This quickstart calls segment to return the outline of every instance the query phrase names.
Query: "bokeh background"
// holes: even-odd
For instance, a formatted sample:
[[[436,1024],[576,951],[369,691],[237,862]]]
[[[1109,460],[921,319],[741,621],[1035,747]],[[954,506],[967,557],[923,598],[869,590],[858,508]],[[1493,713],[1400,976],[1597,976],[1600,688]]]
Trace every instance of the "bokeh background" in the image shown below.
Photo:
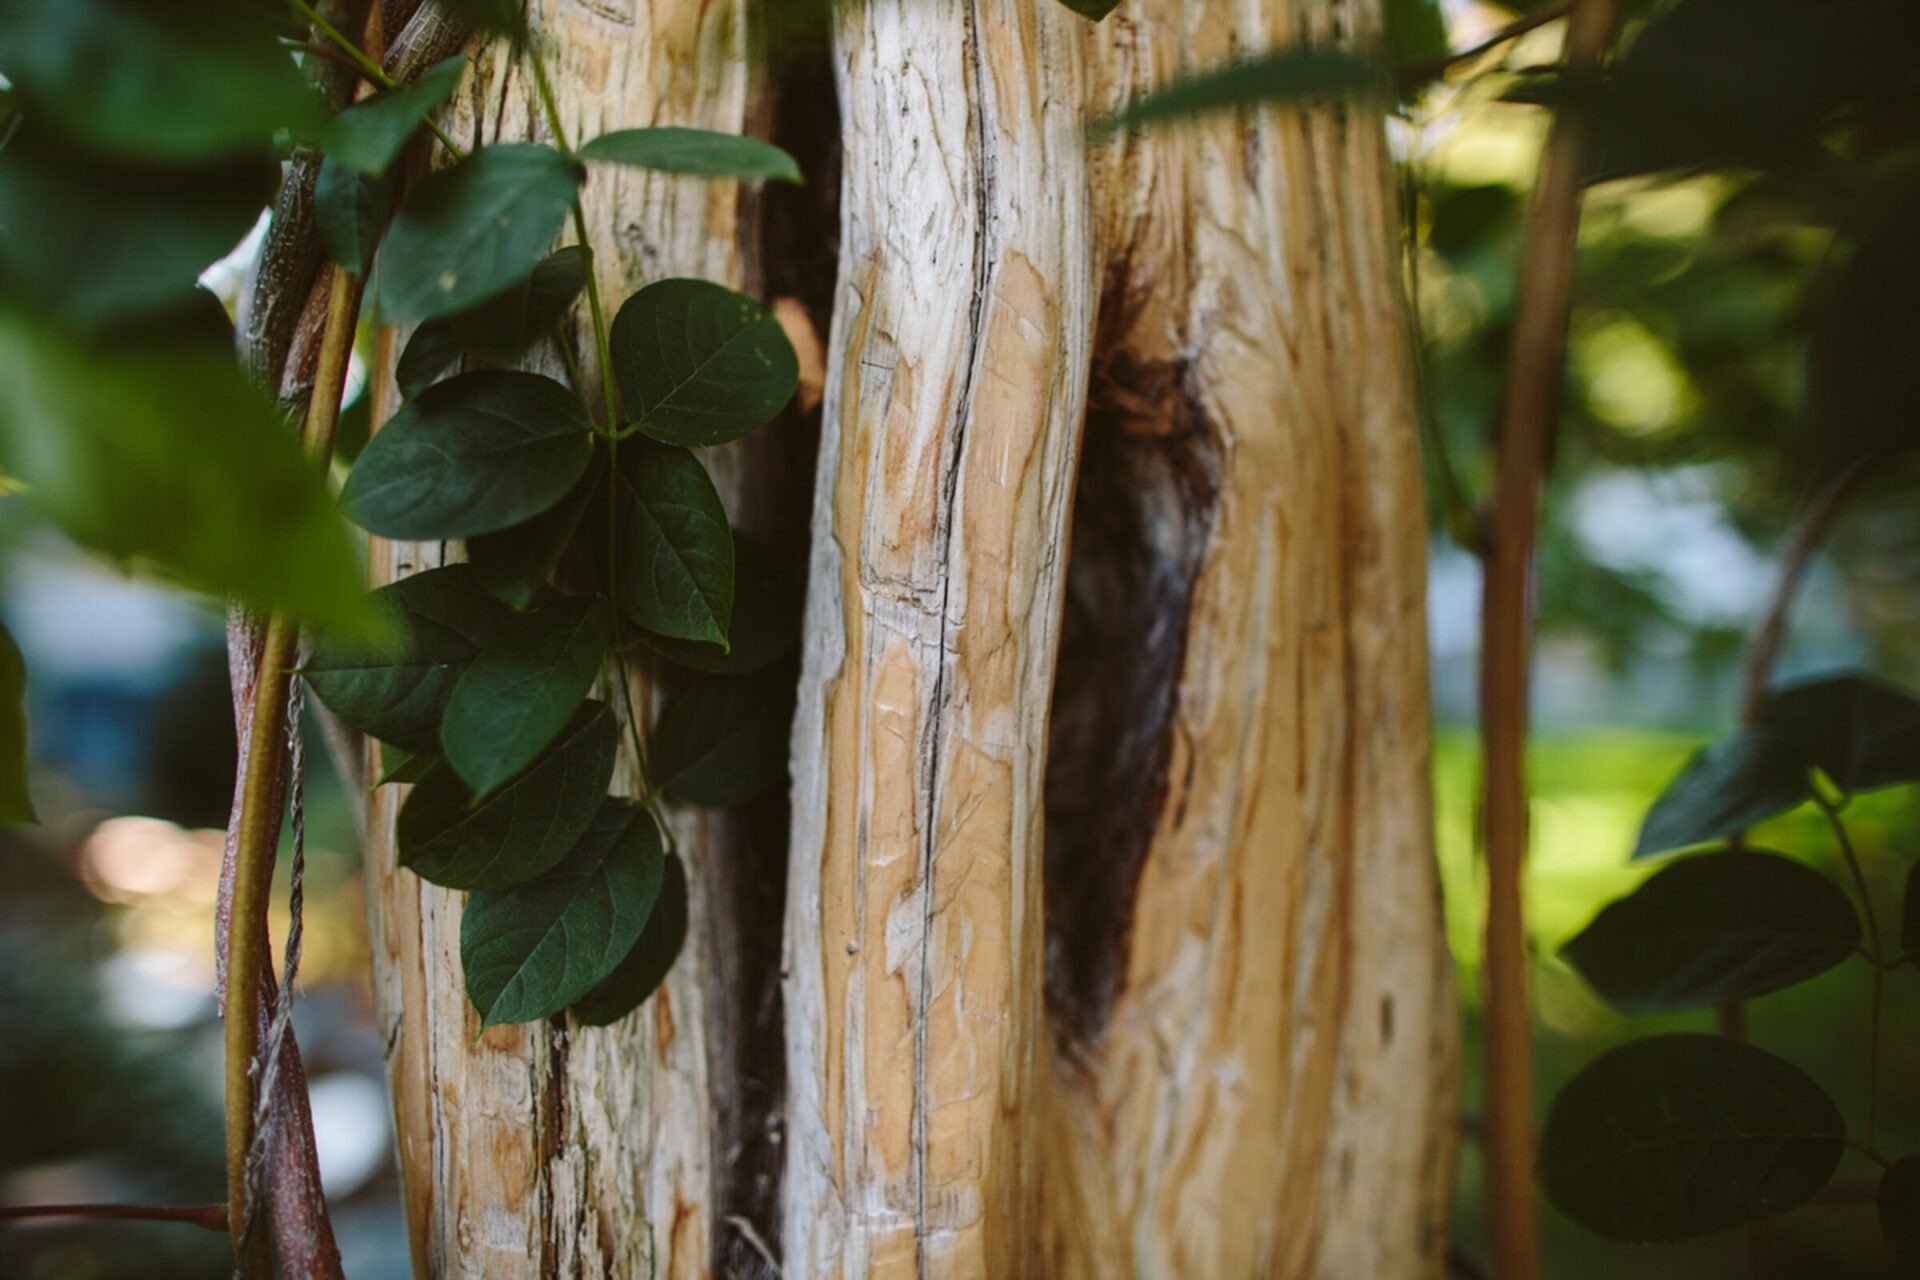
[[[1583,224],[1568,383],[1540,564],[1534,855],[1528,881],[1540,1100],[1608,1045],[1657,1029],[1709,1026],[1710,1016],[1629,1020],[1608,1010],[1555,957],[1557,947],[1650,869],[1626,863],[1642,813],[1695,747],[1732,727],[1744,640],[1771,591],[1778,553],[1816,478],[1792,447],[1802,423],[1807,317],[1834,235],[1768,177],[1722,172],[1694,178],[1628,179],[1595,189]],[[220,614],[203,602],[119,577],[25,522],[0,499],[0,611],[26,656],[39,828],[0,832],[0,1203],[106,1200],[188,1203],[222,1199],[219,1033],[212,1002],[212,907],[234,755]],[[1408,275],[1419,305],[1433,518],[1431,587],[1438,839],[1465,1020],[1468,1076],[1454,1226],[1465,1259],[1484,1256],[1476,1125],[1481,876],[1474,852],[1474,671],[1477,658],[1478,563],[1454,541],[1471,521],[1459,494],[1486,491],[1521,221],[1548,120],[1541,109],[1503,99],[1527,70],[1555,60],[1559,31],[1550,26],[1485,60],[1497,73],[1421,94],[1391,126],[1411,229]],[[309,725],[307,944],[296,1026],[313,1079],[316,1131],[349,1277],[376,1280],[409,1274],[368,990],[364,910],[351,801]],[[1862,487],[1814,565],[1793,615],[1779,678],[1861,667],[1910,687],[1920,685],[1920,534],[1912,470],[1889,466]],[[0,1277],[213,1277],[227,1274],[225,1239],[180,1226],[0,1225]],[[1864,1104],[1867,969],[1855,963],[1750,1006],[1753,1037],[1819,1078],[1852,1117]],[[1767,1275],[1880,1278],[1886,1265],[1873,1219],[1871,1166],[1850,1155],[1830,1195],[1759,1232]],[[1550,1276],[1745,1277],[1756,1241],[1738,1233],[1656,1250],[1608,1245],[1545,1210]],[[1920,1150],[1920,971],[1890,979],[1881,1124],[1888,1150]],[[1893,920],[1908,863],[1920,852],[1920,796],[1911,789],[1866,798],[1849,815],[1883,920]],[[1754,833],[1754,841],[1832,868],[1837,855],[1821,822],[1792,814]],[[1450,0],[1443,7],[1456,49],[1512,20],[1509,7]],[[207,281],[231,295],[245,249]]]

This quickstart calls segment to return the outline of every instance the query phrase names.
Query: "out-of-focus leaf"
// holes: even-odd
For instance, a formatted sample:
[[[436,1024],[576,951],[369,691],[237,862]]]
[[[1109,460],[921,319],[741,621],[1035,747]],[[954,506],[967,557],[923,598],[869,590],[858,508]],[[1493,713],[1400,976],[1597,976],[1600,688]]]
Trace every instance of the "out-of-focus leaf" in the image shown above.
[[[364,628],[369,620],[356,555],[319,476],[275,407],[247,384],[227,353],[193,348],[111,353],[80,348],[21,315],[0,312],[0,470],[28,485],[33,506],[80,544],[122,564],[318,623]]]
[[[1804,1205],[1825,1187],[1845,1150],[1845,1123],[1820,1085],[1792,1064],[1750,1045],[1715,1035],[1675,1034],[1637,1040],[1604,1054],[1563,1087],[1552,1103],[1540,1140],[1539,1177],[1546,1196],[1559,1210],[1586,1228],[1611,1239],[1637,1243],[1662,1243],[1720,1231]]]
[[[432,4],[447,14],[469,25],[476,33],[509,37],[517,41],[524,39],[527,33],[524,12],[524,0],[431,0]]]
[[[149,316],[175,304],[193,288],[201,271],[235,247],[259,217],[272,190],[274,167],[264,159],[181,166],[149,166],[125,159],[106,159],[74,149],[30,122],[19,128],[0,156],[0,279],[31,298],[40,311],[89,329]]]
[[[1096,132],[1108,132],[1134,126],[1228,110],[1267,105],[1298,105],[1384,93],[1388,72],[1382,60],[1342,51],[1296,47],[1241,61],[1172,82],[1096,124]]]
[[[1761,712],[1762,721],[1795,743],[1807,760],[1850,793],[1920,780],[1920,699],[1893,685],[1864,676],[1848,675],[1804,683],[1771,693]]]
[[[1920,863],[1916,863],[1909,871],[1904,890],[1900,946],[1915,966],[1920,968]]]
[[[1876,1198],[1878,1215],[1884,1239],[1897,1276],[1920,1274],[1920,1157],[1908,1156],[1895,1161],[1882,1175]]]
[[[28,791],[28,725],[24,707],[25,675],[24,661],[10,633],[0,625],[0,827],[38,821]]]
[[[468,64],[464,57],[451,57],[426,70],[414,81],[386,89],[342,110],[322,131],[319,144],[331,159],[374,178],[385,174],[410,139],[422,127],[425,117],[452,97]]]
[[[798,360],[776,317],[758,301],[707,281],[669,278],[646,286],[621,305],[610,332],[611,359],[627,412],[640,433],[668,444],[696,447],[721,444],[738,438],[768,423],[791,400],[798,383]]]
[[[577,153],[584,159],[620,163],[663,172],[745,180],[767,179],[797,183],[802,180],[798,165],[787,151],[759,139],[699,129],[676,127],[653,127],[622,130],[601,135],[584,144]]]
[[[353,521],[384,538],[452,540],[514,527],[550,508],[574,487],[591,460],[590,422],[573,393],[551,379],[525,372],[479,371],[432,386],[407,403],[368,444],[349,475],[340,502]]]
[[[1637,859],[1725,838],[1812,798],[1807,766],[1798,745],[1782,734],[1762,727],[1734,734],[1711,745],[1694,756],[1677,779],[1669,785],[1649,811],[1632,856]]]
[[[653,818],[635,806],[608,800],[585,835],[562,863],[536,880],[508,891],[476,893],[468,899],[461,919],[461,957],[468,993],[485,1026],[531,1021],[550,1016],[585,995],[616,969],[642,935],[662,886],[666,857]]]
[[[405,200],[390,229],[377,269],[380,312],[387,323],[426,319],[460,311],[504,291],[531,272],[560,232],[584,174],[580,162],[549,147],[527,144],[499,144],[481,148],[424,181]]]
[[[320,124],[321,106],[278,41],[270,7],[243,0],[0,0],[0,73],[67,133],[143,160],[171,160],[247,151],[265,155],[276,130],[309,133]]]
[[[1860,944],[1861,925],[1849,897],[1827,877],[1787,858],[1763,852],[1725,852],[1684,859],[1663,868],[1630,895],[1612,903],[1562,949],[1562,955],[1609,1003],[1627,1013],[1673,1012],[1756,998],[1808,979],[1845,961]]]
[[[1096,22],[1102,19],[1118,7],[1120,0],[1060,0],[1068,9],[1081,16]]]
[[[613,973],[571,1006],[572,1019],[585,1026],[609,1026],[646,1001],[664,980],[683,947],[689,923],[688,888],[684,866],[674,853],[665,855],[663,882],[651,913],[638,941]]]
[[[1382,14],[1389,56],[1396,65],[1423,63],[1444,57],[1450,49],[1445,19],[1436,0],[1386,0]]]

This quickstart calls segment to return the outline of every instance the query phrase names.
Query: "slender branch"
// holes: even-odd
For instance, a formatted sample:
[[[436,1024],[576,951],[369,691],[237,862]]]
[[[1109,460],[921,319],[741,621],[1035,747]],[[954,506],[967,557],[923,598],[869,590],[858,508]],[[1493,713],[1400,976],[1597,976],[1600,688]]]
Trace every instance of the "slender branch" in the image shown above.
[[[69,1203],[0,1207],[0,1220],[25,1220],[63,1217],[108,1220],[179,1222],[217,1233],[228,1232],[229,1210],[227,1205],[167,1206]]]
[[[1485,1078],[1489,1212],[1493,1274],[1503,1280],[1536,1280],[1540,1273],[1533,1179],[1532,1086],[1522,880],[1528,834],[1528,796],[1524,756],[1528,725],[1532,625],[1531,582],[1542,489],[1564,367],[1565,337],[1572,294],[1587,130],[1579,117],[1562,113],[1554,121],[1522,253],[1485,556],[1481,682],[1481,727],[1483,746],[1483,824],[1488,882],[1486,933]],[[1565,64],[1573,75],[1596,72],[1613,35],[1615,0],[1582,0],[1574,9]]]
[[[386,70],[361,50],[355,42],[339,30],[304,0],[288,0],[289,4],[312,24],[315,29],[334,43],[351,62],[369,79],[383,88],[394,88],[398,82]],[[465,153],[431,116],[423,116],[423,122],[456,160],[464,159]]]
[[[1871,457],[1863,457],[1844,470],[1818,495],[1782,553],[1780,573],[1766,611],[1748,643],[1746,663],[1742,674],[1740,712],[1742,723],[1750,727],[1758,721],[1777,656],[1784,639],[1789,614],[1807,567],[1855,488],[1866,475]]]
[[[1478,43],[1465,49],[1406,64],[1396,69],[1396,78],[1401,89],[1410,88],[1439,77],[1454,66],[1478,57],[1498,46],[1516,39],[1550,23],[1565,17],[1575,8],[1574,0],[1561,0],[1535,11],[1496,31]]]
[[[256,680],[252,728],[243,765],[242,802],[237,827],[232,910],[228,922],[228,997],[225,1024],[225,1095],[229,1222],[241,1225],[235,1243],[243,1274],[270,1274],[266,1233],[250,1230],[248,1160],[254,1133],[254,1088],[261,1030],[258,1016],[268,955],[267,917],[280,818],[278,783],[287,737],[287,688],[298,638],[298,625],[283,614],[275,614],[269,623]],[[330,288],[327,324],[302,438],[309,455],[323,471],[331,455],[361,294],[360,283],[336,267]]]

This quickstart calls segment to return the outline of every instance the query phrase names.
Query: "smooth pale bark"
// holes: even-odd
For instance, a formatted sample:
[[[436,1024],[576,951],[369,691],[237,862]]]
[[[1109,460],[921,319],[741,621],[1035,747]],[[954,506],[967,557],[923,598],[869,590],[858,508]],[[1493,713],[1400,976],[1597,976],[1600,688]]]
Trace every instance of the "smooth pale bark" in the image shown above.
[[[710,1274],[714,1230],[706,1000],[708,919],[702,826],[688,820],[680,831],[692,892],[690,944],[660,995],[611,1028],[497,1027],[480,1036],[460,971],[458,938],[461,895],[428,885],[393,864],[393,823],[405,789],[389,785],[373,793],[367,848],[376,1002],[386,1045],[416,1273],[438,1277],[695,1276]],[[671,123],[740,133],[748,110],[742,6],[734,0],[627,0],[589,4],[544,0],[529,7],[551,71],[568,140],[574,144],[613,129]],[[670,274],[737,282],[743,269],[736,241],[742,202],[739,186],[596,164],[583,195],[598,282],[609,310],[643,283]],[[450,134],[466,143],[550,139],[527,65],[502,47],[484,53],[446,116]],[[458,557],[455,547],[373,541],[374,579],[384,582]],[[399,335],[389,335],[375,405],[376,423],[397,407],[390,374]],[[594,342],[583,314],[576,346],[591,377]],[[615,789],[632,791],[631,760]],[[646,690],[635,683],[636,707],[647,706]]]

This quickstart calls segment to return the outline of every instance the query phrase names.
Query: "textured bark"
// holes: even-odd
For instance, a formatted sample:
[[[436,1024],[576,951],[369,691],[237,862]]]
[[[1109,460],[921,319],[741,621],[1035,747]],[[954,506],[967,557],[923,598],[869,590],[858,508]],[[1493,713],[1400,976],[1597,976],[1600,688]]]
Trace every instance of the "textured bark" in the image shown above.
[[[663,991],[634,1015],[610,1028],[498,1027],[481,1036],[460,975],[458,940],[461,895],[435,888],[393,866],[393,822],[405,789],[389,785],[372,797],[368,846],[376,999],[385,1039],[416,1270],[432,1276],[696,1276],[710,1274],[714,1250],[713,1165],[706,989],[711,971],[707,825],[688,818],[677,824],[692,889],[690,944]],[[575,143],[615,128],[668,123],[741,132],[748,109],[742,6],[734,0],[544,0],[529,7],[550,66],[568,139]],[[583,195],[598,280],[610,308],[646,281],[676,274],[739,282],[742,196],[736,184],[663,177],[624,167],[596,165]],[[449,132],[472,143],[549,138],[526,64],[500,48],[480,53],[473,73],[447,114]],[[458,557],[457,548],[375,541],[371,556],[375,580],[387,581]],[[384,421],[396,406],[390,371],[399,335],[388,334],[374,421]],[[584,318],[575,344],[589,372],[596,364]],[[635,706],[646,708],[648,689],[635,681]],[[615,788],[632,790],[634,775],[626,771]]]
[[[1133,0],[1097,27],[1048,0],[864,0],[839,12],[833,56],[844,179],[826,155],[805,157],[811,191],[841,183],[838,250],[787,197],[600,171],[586,194],[611,294],[668,271],[737,280],[801,300],[829,329],[785,885],[784,1010],[766,974],[784,807],[681,823],[696,890],[690,949],[663,994],[609,1032],[497,1028],[477,1043],[457,964],[457,899],[391,870],[393,787],[372,806],[376,962],[420,1269],[429,1275],[760,1274],[802,1276],[1437,1276],[1441,1266],[1456,1052],[1429,827],[1424,531],[1390,178],[1377,105],[1243,114],[1088,146],[1086,118],[1179,71],[1300,39],[1368,41],[1378,34],[1372,0]],[[812,136],[825,87],[749,85],[739,11],[721,0],[547,0],[538,6],[571,130],[668,121]],[[793,421],[773,447],[720,460],[742,524],[782,535],[807,428]],[[475,139],[535,135],[529,85],[497,54],[483,61],[457,120]],[[443,548],[375,544],[382,576],[440,563]]]

